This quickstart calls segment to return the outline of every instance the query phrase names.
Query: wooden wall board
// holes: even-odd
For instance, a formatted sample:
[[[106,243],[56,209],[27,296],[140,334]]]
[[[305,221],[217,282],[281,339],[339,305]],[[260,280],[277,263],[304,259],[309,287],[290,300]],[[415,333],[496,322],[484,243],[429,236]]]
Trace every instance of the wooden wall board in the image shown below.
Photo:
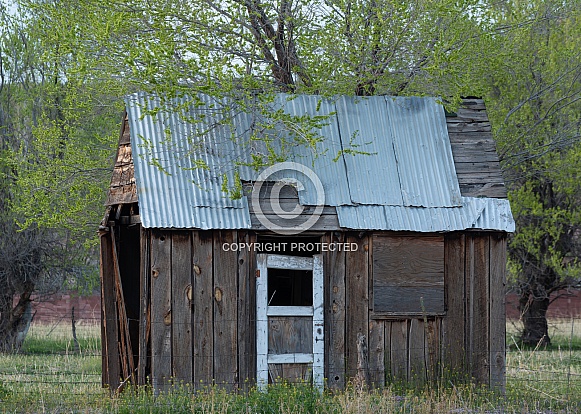
[[[465,305],[464,301],[466,296],[465,287],[465,235],[461,233],[457,232],[446,235],[445,242],[445,299],[447,311],[442,323],[443,374],[446,376],[465,371],[465,338],[466,330]]]
[[[232,230],[215,231],[213,257],[214,287],[214,322],[213,326],[214,352],[214,379],[216,384],[223,385],[228,390],[234,389],[239,386],[238,369],[238,320],[237,316],[238,276],[238,262],[237,252],[227,251],[222,250],[223,243],[230,244],[237,240],[237,232]]]
[[[411,383],[422,384],[426,382],[426,372],[427,366],[425,358],[425,330],[424,321],[420,319],[411,319],[409,326],[409,341],[408,339],[409,347],[408,378]]]
[[[256,374],[256,303],[255,299],[256,283],[255,254],[252,250],[244,249],[238,253],[238,357],[240,385],[243,389],[248,389],[254,385]],[[254,233],[243,231],[238,231],[238,242],[254,244],[256,238]]]
[[[194,300],[193,319],[193,354],[194,386],[202,388],[213,384],[214,371],[213,366],[214,349],[213,330],[214,311],[213,313],[214,291],[212,260],[213,256],[213,231],[194,231],[192,235],[193,253],[192,261],[193,265],[193,296]]]
[[[192,243],[190,231],[173,231],[172,236],[172,254],[171,259],[172,281],[171,285],[172,291],[171,299],[172,321],[172,366],[173,380],[179,383],[191,383],[193,379],[192,354],[192,301],[193,297],[192,278]]]
[[[505,304],[506,282],[506,234],[500,233],[490,235],[490,358],[490,385],[494,388],[504,391],[506,382],[506,308]]]
[[[409,351],[408,344],[409,324],[409,320],[403,320],[399,321],[391,321],[390,344],[391,366],[391,376],[394,381],[408,381],[408,374],[409,370],[408,365],[409,360],[408,355]]]
[[[369,245],[368,236],[364,234],[361,238],[354,234],[349,234],[346,239],[346,243],[352,243],[358,247],[356,251],[346,252],[346,273],[345,277],[346,283],[346,332],[345,336],[346,344],[346,356],[347,362],[346,366],[347,376],[352,378],[356,376],[357,372],[357,334],[361,334],[368,338],[368,314],[369,310],[368,287],[368,276],[369,268],[368,253]]]
[[[369,320],[369,338],[368,342],[369,362],[369,366],[371,385],[374,387],[381,387],[385,386],[385,321],[381,320]]]
[[[488,384],[490,371],[489,352],[489,346],[490,342],[489,331],[490,316],[489,311],[489,283],[490,265],[489,260],[490,254],[489,235],[485,233],[474,235],[474,258],[473,297],[473,336],[472,338],[473,350],[472,373],[477,382],[484,384]]]
[[[171,305],[171,231],[153,230],[151,241],[151,275],[152,279],[151,290],[151,348],[152,356],[151,381],[155,392],[166,391],[170,389],[172,372],[171,333],[171,322],[172,318]]]
[[[325,373],[328,387],[332,389],[343,389],[345,386],[345,346],[346,306],[345,258],[346,252],[336,250],[327,252],[323,260],[324,267],[325,310],[326,308],[325,326],[326,332],[325,351],[327,359],[327,370]],[[345,240],[345,233],[329,233],[323,241],[330,243],[343,243]]]

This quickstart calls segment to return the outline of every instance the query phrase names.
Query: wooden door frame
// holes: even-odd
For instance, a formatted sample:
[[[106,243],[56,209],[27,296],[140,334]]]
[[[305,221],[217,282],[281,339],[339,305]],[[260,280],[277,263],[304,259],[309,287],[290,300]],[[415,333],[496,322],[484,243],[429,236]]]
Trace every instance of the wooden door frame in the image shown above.
[[[311,257],[305,257],[268,254],[257,254],[256,302],[256,313],[257,319],[256,336],[257,358],[257,385],[260,390],[266,390],[269,372],[268,363],[312,363],[313,385],[322,391],[324,384],[324,311],[323,267],[322,255],[315,255]],[[313,353],[273,354],[268,354],[268,316],[313,316]],[[312,271],[313,289],[313,306],[268,306],[268,268],[276,269],[307,270]]]

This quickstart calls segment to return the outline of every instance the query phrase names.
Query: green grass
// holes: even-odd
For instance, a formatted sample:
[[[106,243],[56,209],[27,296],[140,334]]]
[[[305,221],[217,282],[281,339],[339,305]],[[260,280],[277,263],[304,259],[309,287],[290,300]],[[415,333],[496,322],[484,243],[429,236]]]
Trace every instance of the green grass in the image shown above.
[[[107,390],[101,388],[100,330],[98,326],[80,325],[77,330],[81,351],[75,354],[70,336],[70,327],[65,325],[52,326],[34,325],[31,329],[21,354],[0,355],[0,413],[259,413],[491,413],[558,413],[581,412],[581,323],[574,324],[574,336],[571,342],[571,321],[564,321],[551,321],[551,333],[554,346],[550,349],[523,350],[515,346],[516,327],[508,325],[507,343],[513,344],[507,355],[507,386],[505,395],[499,395],[486,388],[462,384],[443,383],[429,389],[408,389],[396,385],[368,393],[351,388],[344,392],[320,394],[307,385],[276,384],[266,394],[253,390],[245,394],[228,393],[216,387],[193,392],[189,388],[177,386],[168,393],[154,396],[150,389],[126,390],[119,398],[110,398]]]

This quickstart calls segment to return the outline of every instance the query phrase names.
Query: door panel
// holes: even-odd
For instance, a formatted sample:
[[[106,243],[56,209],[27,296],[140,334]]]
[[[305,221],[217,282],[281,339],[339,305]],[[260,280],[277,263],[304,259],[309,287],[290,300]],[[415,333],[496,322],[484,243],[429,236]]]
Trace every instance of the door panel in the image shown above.
[[[324,355],[323,290],[322,255],[304,257],[258,254],[257,260],[257,381],[259,388],[265,389],[267,384],[280,378],[290,381],[299,379],[312,380],[314,385],[323,389]],[[273,285],[269,290],[269,280]],[[277,306],[269,306],[271,302]],[[269,269],[272,273],[269,279]]]

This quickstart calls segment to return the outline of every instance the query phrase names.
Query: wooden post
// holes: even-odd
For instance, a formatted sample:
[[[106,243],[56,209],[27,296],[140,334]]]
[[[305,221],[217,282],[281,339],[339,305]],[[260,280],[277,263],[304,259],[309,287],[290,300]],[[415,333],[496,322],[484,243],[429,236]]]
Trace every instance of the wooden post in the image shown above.
[[[71,321],[72,325],[72,333],[74,345],[74,350],[75,354],[80,352],[80,348],[78,340],[76,334],[76,325],[74,311],[74,305],[72,308],[72,317]]]

